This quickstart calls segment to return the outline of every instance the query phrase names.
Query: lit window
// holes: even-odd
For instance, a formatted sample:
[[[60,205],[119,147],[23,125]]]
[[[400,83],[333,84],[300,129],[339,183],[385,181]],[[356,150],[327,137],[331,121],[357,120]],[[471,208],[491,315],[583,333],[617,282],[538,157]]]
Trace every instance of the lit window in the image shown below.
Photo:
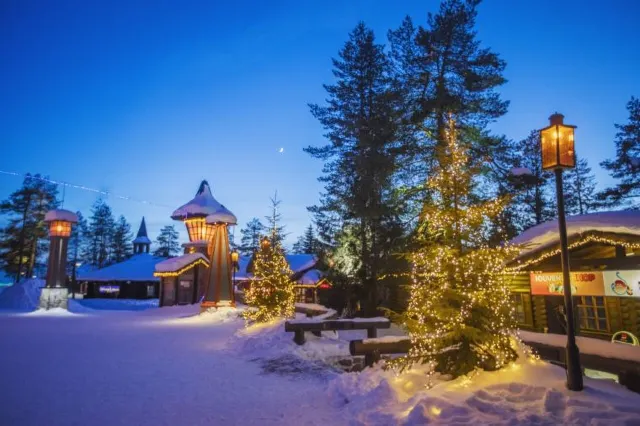
[[[609,327],[606,309],[604,302],[604,297],[600,296],[580,296],[578,304],[578,314],[581,329],[594,331],[609,332]]]
[[[512,293],[511,296],[512,302],[515,308],[515,313],[517,321],[520,325],[526,323],[525,305],[524,298],[523,299],[524,293]]]

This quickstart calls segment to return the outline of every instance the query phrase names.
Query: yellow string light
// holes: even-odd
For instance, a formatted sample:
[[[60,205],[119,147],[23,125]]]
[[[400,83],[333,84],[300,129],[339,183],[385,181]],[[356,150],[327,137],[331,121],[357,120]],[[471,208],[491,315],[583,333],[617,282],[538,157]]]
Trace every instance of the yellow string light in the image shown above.
[[[419,235],[422,245],[420,250],[411,254],[412,268],[410,275],[410,300],[404,319],[412,343],[407,355],[389,362],[390,366],[401,370],[417,363],[429,365],[429,380],[436,371],[446,372],[455,376],[468,373],[477,368],[500,368],[516,357],[512,336],[516,328],[515,308],[511,303],[507,277],[503,273],[506,261],[515,257],[517,249],[512,246],[493,248],[486,244],[486,224],[500,214],[510,201],[505,197],[479,203],[473,195],[474,179],[480,172],[479,167],[470,161],[466,148],[458,143],[454,120],[450,119],[445,144],[438,153],[438,165],[426,184],[430,196],[421,213]]]
[[[178,276],[192,268],[193,268],[199,265],[202,265],[209,268],[209,262],[201,258],[200,258],[195,261],[177,271],[171,272],[154,272],[154,277],[174,277]]]

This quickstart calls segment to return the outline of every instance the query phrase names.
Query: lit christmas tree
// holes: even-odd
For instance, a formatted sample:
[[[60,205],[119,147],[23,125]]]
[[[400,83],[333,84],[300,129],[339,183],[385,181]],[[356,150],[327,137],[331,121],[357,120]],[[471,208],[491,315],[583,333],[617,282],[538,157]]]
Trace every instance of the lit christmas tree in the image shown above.
[[[516,326],[506,278],[503,274],[504,265],[515,253],[515,249],[510,247],[491,248],[487,244],[487,224],[503,210],[509,200],[502,198],[481,202],[475,189],[482,169],[478,161],[471,161],[465,147],[458,140],[454,121],[450,117],[445,142],[436,153],[438,166],[426,184],[429,197],[422,211],[419,229],[421,248],[411,256],[413,265],[411,277],[410,302],[403,319],[412,341],[412,346],[407,356],[393,361],[390,365],[404,369],[416,363],[429,364],[431,373],[438,372],[456,377],[466,374],[477,368],[488,370],[498,369],[517,357],[511,343],[511,335]]]
[[[294,315],[295,294],[293,281],[291,280],[292,272],[284,256],[284,252],[277,239],[273,237],[274,245],[268,238],[264,238],[254,256],[253,263],[253,278],[249,289],[245,295],[247,304],[253,308],[245,311],[244,315],[246,319],[257,322],[267,322],[279,317],[290,317]]]

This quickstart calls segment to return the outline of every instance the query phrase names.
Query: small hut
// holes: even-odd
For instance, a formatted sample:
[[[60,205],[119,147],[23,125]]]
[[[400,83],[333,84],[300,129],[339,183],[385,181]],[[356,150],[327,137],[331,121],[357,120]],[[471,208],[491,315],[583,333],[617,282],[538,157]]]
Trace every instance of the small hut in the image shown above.
[[[181,257],[170,258],[156,264],[155,269],[154,276],[160,279],[159,307],[167,306],[198,303],[204,296],[206,272],[209,266],[209,262],[206,256],[198,252],[183,254]]]
[[[609,339],[618,331],[625,331],[636,335],[640,334],[640,211],[621,211],[617,212],[604,212],[568,217],[567,222],[572,295],[575,308],[577,327],[581,335]],[[510,242],[521,247],[520,255],[507,267],[510,274],[511,296],[515,304],[518,323],[521,328],[544,332],[564,334],[567,320],[564,309],[560,247],[557,220],[532,227]]]

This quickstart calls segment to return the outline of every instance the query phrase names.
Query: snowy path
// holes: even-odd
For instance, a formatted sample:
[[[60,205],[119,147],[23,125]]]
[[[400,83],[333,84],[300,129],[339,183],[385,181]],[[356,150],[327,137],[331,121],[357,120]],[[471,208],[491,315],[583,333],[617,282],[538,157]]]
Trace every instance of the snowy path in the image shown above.
[[[182,425],[275,425],[340,425],[346,423],[338,407],[332,407],[326,393],[327,379],[310,376],[284,376],[262,373],[260,365],[226,349],[226,343],[242,323],[238,321],[221,324],[207,324],[170,321],[166,317],[184,315],[188,312],[182,308],[158,311],[102,313],[85,316],[60,317],[16,316],[0,315],[0,425],[123,425],[127,424]]]

